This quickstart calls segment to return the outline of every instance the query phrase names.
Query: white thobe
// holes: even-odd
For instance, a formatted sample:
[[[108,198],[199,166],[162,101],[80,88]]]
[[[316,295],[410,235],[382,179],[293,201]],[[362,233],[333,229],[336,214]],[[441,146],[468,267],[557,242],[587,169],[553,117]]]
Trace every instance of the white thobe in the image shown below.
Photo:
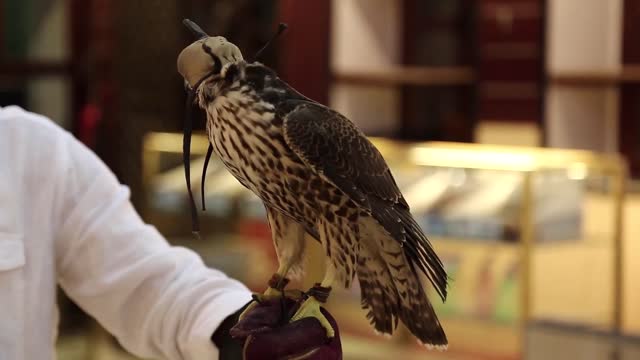
[[[57,322],[56,284],[60,284],[65,293],[118,339],[129,352],[144,358],[171,359],[216,359],[218,351],[209,338],[220,323],[250,300],[250,292],[246,287],[219,271],[207,268],[197,254],[185,248],[170,246],[155,228],[143,222],[130,203],[128,188],[120,184],[112,172],[87,148],[67,132],[48,119],[13,106],[0,109],[0,360],[54,359]]]

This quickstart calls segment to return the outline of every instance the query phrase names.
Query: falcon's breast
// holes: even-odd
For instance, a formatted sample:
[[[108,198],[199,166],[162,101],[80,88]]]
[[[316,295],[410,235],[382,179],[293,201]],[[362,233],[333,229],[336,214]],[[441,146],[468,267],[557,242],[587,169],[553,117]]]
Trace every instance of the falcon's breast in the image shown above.
[[[271,207],[301,223],[309,223],[305,220],[313,217],[309,208],[300,199],[312,184],[318,185],[319,178],[313,176],[286,143],[283,136],[281,119],[276,118],[273,105],[261,100],[250,87],[239,85],[231,88],[223,96],[219,96],[209,105],[207,113],[207,133],[216,154],[235,178],[254,193],[264,202]]]

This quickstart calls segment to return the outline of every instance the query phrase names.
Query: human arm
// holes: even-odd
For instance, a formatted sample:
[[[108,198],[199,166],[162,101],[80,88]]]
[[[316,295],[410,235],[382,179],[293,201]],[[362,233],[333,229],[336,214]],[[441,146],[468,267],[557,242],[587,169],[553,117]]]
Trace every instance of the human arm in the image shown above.
[[[120,184],[108,168],[86,147],[65,133],[55,150],[58,172],[52,175],[52,181],[58,187],[56,205],[59,222],[55,243],[58,280],[64,291],[82,308],[118,339],[127,350],[138,356],[171,359],[215,359],[219,351],[209,337],[224,319],[250,301],[250,291],[240,283],[215,270],[207,268],[197,254],[185,248],[170,246],[156,229],[144,223],[129,201],[129,190]]]

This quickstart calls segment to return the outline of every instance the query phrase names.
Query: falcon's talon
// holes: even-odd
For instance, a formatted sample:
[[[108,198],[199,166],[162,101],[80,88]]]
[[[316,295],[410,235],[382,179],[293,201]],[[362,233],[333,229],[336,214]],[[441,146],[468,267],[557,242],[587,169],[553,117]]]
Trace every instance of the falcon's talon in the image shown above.
[[[307,317],[311,317],[315,318],[320,322],[321,326],[325,328],[327,337],[332,339],[335,335],[335,332],[331,324],[321,311],[320,302],[312,296],[311,296],[302,303],[300,307],[290,320],[290,323]]]
[[[282,292],[271,287],[270,287],[263,293],[256,293],[252,294],[252,303],[246,307],[244,311],[240,314],[238,319],[240,320],[254,308],[257,304],[261,304],[266,301],[273,299],[281,298],[283,293]]]
[[[251,302],[239,316],[238,319],[238,321],[242,320],[253,308],[259,304],[258,300],[253,301],[255,302]]]

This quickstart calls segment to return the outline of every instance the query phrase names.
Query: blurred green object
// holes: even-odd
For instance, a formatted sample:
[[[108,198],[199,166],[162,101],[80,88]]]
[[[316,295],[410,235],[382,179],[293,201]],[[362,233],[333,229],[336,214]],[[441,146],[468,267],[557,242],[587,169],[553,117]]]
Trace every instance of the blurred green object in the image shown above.
[[[448,291],[447,299],[444,303],[439,301],[434,301],[433,304],[435,311],[443,317],[464,315],[457,300],[459,297],[457,287],[452,285],[456,282],[455,281],[459,266],[458,266],[458,259],[443,259],[443,263],[447,271],[448,275],[452,280],[450,280],[451,284]],[[430,287],[431,294],[429,296],[434,299],[437,296],[436,292]]]
[[[66,6],[66,1],[62,0],[6,0],[2,2],[2,8],[0,12],[2,28],[0,31],[0,44],[3,57],[2,61],[23,61],[28,59],[32,54],[31,46],[34,36],[42,25],[54,5],[62,5]]]
[[[3,55],[12,60],[21,59],[27,56],[28,46],[28,39],[29,35],[28,30],[31,24],[29,20],[30,6],[33,2],[29,0],[7,0],[3,2],[4,6],[2,13],[3,15],[2,24],[4,24],[2,31],[3,37],[1,42],[4,48]]]
[[[498,287],[496,293],[496,297],[494,313],[494,319],[499,322],[511,323],[517,320],[519,309],[518,277],[517,263],[515,264],[509,271],[504,280]]]

